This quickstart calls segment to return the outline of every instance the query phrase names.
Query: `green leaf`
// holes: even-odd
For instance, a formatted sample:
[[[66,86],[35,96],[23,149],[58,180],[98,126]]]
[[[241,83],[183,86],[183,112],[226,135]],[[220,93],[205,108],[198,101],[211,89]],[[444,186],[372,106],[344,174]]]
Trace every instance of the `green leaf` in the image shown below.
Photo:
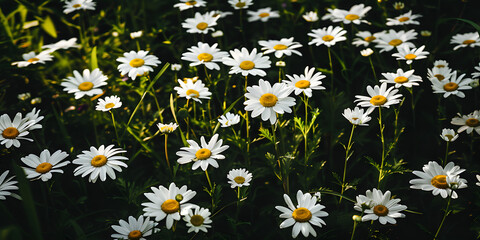
[[[471,25],[480,33],[480,26],[474,22],[467,19],[459,18],[450,18],[447,20],[457,20],[462,21]]]
[[[98,68],[97,55],[96,46],[92,49],[91,56],[91,69],[93,72],[93,70]]]
[[[53,22],[49,16],[47,16],[44,20],[41,25],[41,28],[48,34],[54,38],[57,38],[57,35],[55,27]]]

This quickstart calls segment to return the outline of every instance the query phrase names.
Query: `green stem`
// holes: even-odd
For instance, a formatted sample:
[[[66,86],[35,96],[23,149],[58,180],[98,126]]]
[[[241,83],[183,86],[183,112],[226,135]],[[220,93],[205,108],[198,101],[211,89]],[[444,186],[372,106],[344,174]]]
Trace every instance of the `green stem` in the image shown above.
[[[308,122],[308,97],[303,93],[304,98],[305,112],[305,117],[304,134],[304,152],[305,164],[306,166],[308,162],[308,158],[307,154],[308,148],[307,137],[309,128],[308,125],[307,120]]]
[[[377,188],[380,188],[380,183],[383,178],[383,170],[385,158],[385,145],[384,136],[383,132],[384,128],[382,124],[382,118],[381,111],[381,107],[378,107],[379,111],[379,118],[380,134],[382,146],[382,150],[381,161],[380,169]]]
[[[121,145],[121,144],[117,129],[116,124],[114,117],[114,115],[112,111],[111,110],[109,111],[111,115],[114,128],[118,144],[119,144],[120,147]]]
[[[333,67],[331,55],[331,51],[329,46],[327,49],[328,51],[329,63],[331,71],[331,82],[330,87],[333,92],[333,82],[334,82],[333,80],[334,76]]]
[[[352,230],[351,238],[349,239],[353,240],[354,238],[354,236],[358,222],[356,221],[354,221],[353,232]]]
[[[375,69],[372,61],[371,56],[369,56],[369,60],[371,67],[374,77],[378,84],[378,78],[377,78]]]
[[[209,177],[208,170],[205,170],[206,177],[210,188],[212,192],[212,190],[213,190],[210,178]]]
[[[342,182],[341,195],[343,195],[345,188],[345,180],[346,176],[347,162],[350,156],[349,155],[352,145],[353,147],[352,139],[353,135],[356,125],[352,124],[352,127],[349,139],[348,144],[346,148],[345,160],[344,167]],[[342,197],[340,197],[339,201],[339,205],[341,203]]]
[[[445,166],[447,162],[449,150],[449,145],[450,141],[447,141],[445,155],[442,166],[445,167]]]
[[[453,190],[452,190],[449,196],[449,197],[446,209],[443,217],[439,227],[438,228],[435,235],[433,240],[436,240],[439,233],[447,216],[449,213],[449,209],[451,201]]]
[[[164,144],[165,154],[167,165],[170,171],[172,170],[170,164],[168,156],[168,149],[167,145],[168,147],[167,143],[168,139],[168,134],[165,134],[165,139]]]

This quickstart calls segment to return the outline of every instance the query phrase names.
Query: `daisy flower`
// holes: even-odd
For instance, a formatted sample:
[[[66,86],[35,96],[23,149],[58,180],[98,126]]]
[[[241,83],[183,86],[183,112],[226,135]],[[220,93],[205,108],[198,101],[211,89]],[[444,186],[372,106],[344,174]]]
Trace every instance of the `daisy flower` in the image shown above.
[[[416,14],[412,14],[412,12],[411,10],[408,12],[400,15],[395,18],[387,18],[387,22],[386,24],[387,26],[402,25],[406,25],[411,24],[417,25],[421,24],[417,21],[414,20],[423,16],[422,15]]]
[[[290,197],[286,194],[283,195],[285,201],[288,207],[278,206],[274,207],[278,210],[281,211],[280,218],[286,218],[280,225],[281,229],[289,227],[293,225],[292,233],[292,237],[296,238],[301,231],[304,237],[308,237],[310,233],[316,238],[317,235],[314,229],[311,225],[322,227],[322,224],[326,225],[325,221],[320,217],[325,217],[329,215],[326,211],[320,211],[326,207],[317,203],[317,197],[313,196],[309,193],[304,193],[299,189],[296,195],[297,203],[296,208]]]
[[[96,3],[91,0],[72,0],[70,1],[66,1],[64,7],[65,8],[63,12],[66,14],[68,14],[74,11],[79,10],[95,10],[95,5]]]
[[[205,83],[204,85],[201,80],[197,80],[194,83],[192,79],[187,79],[186,83],[183,81],[179,81],[177,82],[181,85],[173,88],[176,90],[179,97],[184,97],[188,99],[192,99],[198,102],[202,103],[201,99],[209,99],[212,94],[212,93],[207,90],[209,89],[205,87]]]
[[[41,124],[37,124],[45,117],[43,116],[39,116],[40,110],[40,108],[37,112],[36,108],[33,108],[31,112],[27,113],[25,117],[22,121],[25,122],[34,121],[34,123],[26,129],[28,130],[28,131],[42,128],[42,126]]]
[[[362,56],[367,57],[373,54],[375,52],[370,48],[366,48],[368,49],[361,50],[360,52]]]
[[[148,51],[139,50],[141,51],[135,52],[136,51],[125,52],[122,57],[118,58],[115,60],[122,63],[117,67],[119,71],[122,76],[128,73],[128,76],[134,80],[137,76],[141,76],[148,72],[153,72],[152,66],[156,66],[161,63],[156,56],[152,55],[147,55]]]
[[[119,100],[121,100],[118,96],[114,95],[115,96],[108,96],[104,99],[99,99],[96,108],[97,111],[109,111],[113,109],[118,108],[122,106],[122,102]]]
[[[115,171],[122,172],[121,167],[129,167],[122,161],[128,160],[128,158],[123,156],[115,156],[115,155],[126,152],[120,148],[112,148],[115,146],[113,144],[106,147],[102,144],[98,149],[92,146],[89,150],[85,150],[72,162],[79,165],[74,171],[74,176],[81,175],[81,178],[89,175],[89,182],[95,183],[100,176],[100,181],[105,181],[107,177],[107,173],[110,178],[114,179],[116,178]]]
[[[47,51],[40,52],[39,54],[35,54],[34,50],[30,52],[25,54],[22,54],[22,59],[23,57],[24,61],[20,61],[14,62],[10,65],[16,65],[21,68],[24,67],[26,67],[32,64],[42,63],[43,64],[47,61],[52,61],[53,57],[54,56],[50,55],[51,52],[47,50]]]
[[[465,179],[458,178],[459,174],[465,171],[465,169],[460,169],[460,166],[455,166],[453,162],[449,162],[443,169],[437,162],[431,161],[423,167],[423,171],[413,171],[412,173],[418,177],[421,177],[418,179],[412,179],[409,183],[413,185],[409,188],[416,189],[420,189],[426,191],[432,191],[432,194],[436,196],[436,195],[440,194],[443,198],[447,198],[450,194],[453,199],[457,198],[458,196],[454,189],[464,188],[467,187]]]
[[[310,45],[316,44],[316,46],[322,45],[323,44],[328,47],[330,47],[334,45],[338,42],[347,40],[346,39],[345,35],[347,30],[343,30],[343,28],[338,26],[334,28],[333,26],[328,26],[330,27],[326,27],[319,29],[315,29],[307,35],[313,37],[313,40],[308,43]]]
[[[111,235],[112,238],[119,239],[126,239],[143,240],[147,239],[144,237],[151,236],[152,232],[156,232],[161,229],[153,228],[159,224],[151,220],[148,216],[145,220],[143,215],[136,219],[132,216],[128,216],[128,223],[124,220],[119,220],[119,225],[113,225],[111,226],[117,233]]]
[[[260,69],[266,69],[270,68],[271,61],[270,61],[268,56],[265,56],[261,53],[257,53],[257,49],[254,48],[251,53],[245,48],[240,49],[242,50],[235,49],[230,51],[231,57],[227,57],[223,58],[223,64],[232,67],[228,74],[235,74],[240,73],[244,76],[251,75],[253,76],[258,75],[262,77],[266,76],[266,72]]]
[[[229,179],[228,183],[231,184],[231,188],[247,186],[249,186],[252,179],[252,174],[247,170],[243,168],[239,168],[241,169],[231,169],[227,175],[228,181]]]
[[[310,12],[307,12],[303,15],[301,16],[303,17],[305,21],[310,22],[315,22],[319,20],[319,18],[317,12],[312,11],[308,11]]]
[[[158,127],[160,132],[166,134],[171,133],[177,129],[178,125],[176,123],[172,123],[166,124],[158,123],[157,126]]]
[[[365,96],[357,95],[354,97],[358,98],[353,102],[358,102],[357,105],[364,107],[369,107],[369,110],[378,107],[385,107],[389,108],[391,105],[398,104],[400,101],[401,94],[396,94],[398,91],[398,89],[394,89],[394,86],[387,89],[387,83],[383,82],[381,86],[375,85],[373,89],[371,86],[367,86],[367,91],[370,96]]]
[[[454,71],[451,76],[450,78],[440,81],[435,78],[430,79],[432,84],[432,88],[434,91],[434,93],[444,93],[443,97],[446,98],[451,95],[455,95],[461,98],[465,98],[465,94],[461,91],[459,90],[467,90],[472,88],[472,87],[468,85],[473,81],[471,78],[467,78],[463,79],[464,75],[466,74],[463,74],[457,77],[457,73],[458,72]]]
[[[479,78],[480,76],[480,64],[479,62],[478,67],[477,65],[474,69],[478,71],[473,73],[472,74],[472,78]]]
[[[443,140],[447,142],[451,142],[455,141],[458,137],[459,135],[454,131],[456,130],[444,128],[442,131],[442,134],[440,136]]]
[[[43,45],[42,47],[43,49],[47,49],[47,51],[53,52],[60,49],[79,48],[81,47],[81,45],[76,43],[77,39],[78,38],[71,38],[68,40],[61,40],[55,43],[51,44]]]
[[[139,38],[143,35],[143,31],[141,29],[140,31],[132,32],[130,34],[130,38],[133,39]]]
[[[290,113],[292,112],[291,107],[295,105],[295,98],[289,96],[293,89],[294,88],[289,87],[284,83],[275,83],[272,88],[270,83],[260,78],[259,84],[251,87],[247,87],[247,93],[245,93],[245,96],[248,100],[244,102],[246,112],[247,111],[252,111],[251,115],[253,119],[254,118],[260,115],[263,121],[270,120],[271,125],[275,123],[277,119],[276,114],[284,114],[285,112]]]
[[[226,158],[221,153],[230,147],[227,145],[222,145],[223,141],[222,139],[218,140],[218,134],[214,134],[208,143],[208,145],[203,135],[200,139],[201,146],[192,140],[187,140],[189,147],[183,147],[175,154],[180,157],[177,161],[180,164],[186,164],[191,162],[195,162],[192,166],[192,170],[196,170],[200,166],[205,172],[210,164],[212,167],[217,168],[219,167],[217,160]]]
[[[173,6],[179,8],[180,11],[184,11],[185,10],[196,7],[202,7],[206,6],[206,1],[202,0],[180,0],[180,3],[173,4],[175,5]]]
[[[367,21],[362,19],[371,8],[370,6],[365,7],[365,5],[363,4],[359,4],[351,7],[350,10],[334,9],[331,14],[332,14],[332,19],[330,19],[334,22],[341,22],[345,24],[348,24],[353,23],[358,25],[359,24],[363,22],[364,23],[370,23]]]
[[[262,40],[257,43],[262,46],[261,50],[263,50],[264,54],[275,53],[275,57],[280,58],[284,55],[288,56],[292,55],[292,53],[302,56],[302,55],[299,51],[295,50],[294,49],[302,47],[302,45],[301,44],[297,42],[293,42],[294,38],[292,37],[290,38],[283,38],[279,40],[270,40],[266,41]]]
[[[23,168],[27,175],[26,177],[29,179],[34,180],[40,179],[45,182],[52,178],[52,173],[63,173],[63,170],[58,169],[67,165],[71,162],[69,161],[63,161],[68,155],[67,153],[60,150],[58,150],[52,154],[50,154],[49,150],[45,149],[40,153],[40,157],[33,154],[21,158],[21,161],[29,167],[23,167]]]
[[[435,61],[434,62],[434,68],[448,68],[449,64],[447,61],[443,60],[437,60]]]
[[[216,14],[213,12],[208,12],[203,15],[197,12],[194,17],[195,18],[190,18],[186,19],[184,23],[182,23],[182,27],[186,29],[188,33],[197,33],[206,34],[210,31],[214,31],[213,25],[214,26],[218,25],[217,24],[217,19],[220,18],[220,15],[214,16]]]
[[[415,47],[413,43],[409,42],[410,41],[416,39],[417,33],[413,29],[406,32],[402,30],[397,32],[391,29],[387,32],[383,32],[379,33],[377,38],[373,41],[378,45],[374,46],[381,49],[380,52],[389,51],[393,50],[394,48],[399,47],[406,45],[407,45],[411,48]]]
[[[268,8],[263,8],[259,9],[256,11],[247,11],[248,15],[250,15],[250,17],[248,19],[249,23],[250,22],[258,21],[259,20],[263,22],[267,22],[270,18],[279,18],[280,16],[278,12],[279,11],[272,11],[270,7],[266,7]]]
[[[7,170],[0,175],[0,200],[4,200],[6,199],[6,195],[7,196],[13,195],[12,196],[17,198],[20,199],[20,197],[19,196],[15,194],[10,192],[12,190],[17,190],[19,189],[15,184],[19,183],[16,181],[11,181],[14,177],[15,176],[11,176],[11,177],[7,179],[7,176],[9,172],[9,170]]]
[[[384,195],[381,190],[378,190],[374,188],[373,191],[367,190],[365,197],[370,200],[370,208],[364,210],[365,215],[361,218],[363,222],[372,220],[374,221],[378,219],[381,224],[386,224],[387,222],[392,224],[396,224],[395,218],[404,218],[405,216],[404,214],[399,212],[407,209],[407,206],[399,204],[398,203],[402,200],[398,199],[391,199],[391,191],[386,191]]]
[[[480,180],[480,175],[476,175],[477,181],[479,181],[479,182],[476,183],[477,186],[480,186]],[[0,182],[1,182],[1,181],[0,180]]]
[[[417,75],[413,75],[414,71],[413,69],[405,72],[401,69],[399,68],[396,73],[382,73],[382,75],[387,79],[381,79],[380,82],[395,84],[395,88],[399,88],[403,86],[409,88],[413,86],[419,86],[418,82],[422,82],[422,78],[421,77]]]
[[[312,97],[312,90],[322,90],[326,88],[320,85],[323,83],[320,80],[327,77],[320,72],[314,74],[315,70],[313,66],[310,70],[308,66],[304,69],[304,74],[298,75],[294,74],[293,76],[287,74],[286,76],[290,80],[283,80],[288,86],[294,89],[295,95],[299,95],[303,92],[307,97]]]
[[[203,64],[210,70],[216,69],[214,70],[220,70],[220,66],[216,62],[222,62],[223,58],[228,56],[228,53],[224,51],[219,51],[221,50],[216,48],[218,44],[216,43],[209,47],[208,43],[198,42],[197,46],[195,46],[188,48],[189,52],[183,53],[181,59],[187,61],[191,62],[189,66],[197,66]]]
[[[323,16],[322,16],[321,20],[328,20],[333,21],[334,16],[332,14],[334,10],[335,9],[329,8],[326,9],[328,13]]]
[[[160,185],[159,188],[151,187],[152,193],[144,193],[145,197],[146,197],[151,201],[140,204],[146,208],[143,209],[145,216],[155,217],[155,221],[159,222],[160,221],[166,218],[166,226],[168,230],[173,226],[174,220],[178,221],[181,219],[180,215],[184,215],[189,211],[187,210],[197,205],[188,203],[196,194],[196,192],[191,190],[187,190],[187,186],[183,186],[179,188],[172,182],[168,189]]]
[[[451,69],[447,67],[443,67],[439,68],[440,67],[435,67],[431,69],[428,69],[427,76],[430,81],[436,80],[441,81],[446,79],[447,81],[453,74],[452,69]]]
[[[180,64],[172,64],[171,67],[172,72],[173,71],[177,71],[177,72],[181,70],[182,69],[182,65]]]
[[[397,57],[396,60],[406,60],[406,64],[411,64],[414,60],[418,60],[426,58],[429,53],[430,52],[424,51],[423,51],[425,47],[423,44],[421,47],[417,48],[409,49],[411,48],[407,45],[403,45],[403,46],[397,48],[398,53],[396,53],[392,54],[393,57]]]
[[[352,44],[358,47],[363,45],[363,46],[367,47],[379,36],[377,35],[382,33],[372,33],[368,31],[360,31],[355,35],[359,38],[354,38]]]
[[[211,213],[210,213],[209,209],[205,208],[200,208],[199,206],[195,206],[197,207],[189,208],[187,214],[182,219],[186,222],[186,226],[189,227],[188,232],[188,233],[193,232],[198,233],[200,230],[204,232],[207,232],[207,228],[211,228],[211,224],[212,222],[210,218]]]
[[[353,111],[349,108],[345,109],[342,115],[348,120],[351,124],[359,126],[368,126],[367,121],[368,123],[371,119],[372,118],[368,115],[374,110],[373,108],[369,108],[366,112],[363,111],[365,110],[358,107],[355,107]]]
[[[466,130],[467,134],[470,134],[474,129],[479,135],[480,133],[480,112],[479,110],[475,110],[475,111],[467,115],[463,115],[463,116],[459,113],[457,113],[458,117],[454,117],[451,121],[451,124],[459,126],[462,126],[456,132],[460,133]]]
[[[106,76],[97,68],[90,72],[89,68],[84,70],[82,76],[78,71],[74,70],[73,75],[75,76],[64,79],[61,85],[67,93],[75,93],[75,99],[79,99],[86,95],[88,96],[92,96],[100,94],[103,92],[99,87],[107,85],[106,79],[107,81],[108,77]]]
[[[253,1],[251,0],[228,0],[228,2],[233,8],[238,10],[239,9],[246,9],[250,6],[253,5]]]
[[[20,140],[27,140],[33,143],[33,139],[28,138],[24,137],[29,134],[28,129],[35,124],[35,120],[31,120],[27,121],[23,118],[21,113],[17,113],[13,120],[13,122],[7,114],[0,115],[0,133],[1,131],[0,140],[0,144],[4,145],[9,149],[12,145],[16,147],[20,147]]]
[[[222,124],[221,127],[229,127],[236,124],[240,122],[240,115],[236,114],[234,114],[229,112],[224,115],[220,116],[221,117],[217,120]]]
[[[452,37],[452,39],[450,41],[451,44],[458,44],[452,49],[455,50],[465,47],[469,47],[474,48],[472,47],[480,46],[480,40],[479,33],[477,32],[470,32],[472,33],[458,34]]]

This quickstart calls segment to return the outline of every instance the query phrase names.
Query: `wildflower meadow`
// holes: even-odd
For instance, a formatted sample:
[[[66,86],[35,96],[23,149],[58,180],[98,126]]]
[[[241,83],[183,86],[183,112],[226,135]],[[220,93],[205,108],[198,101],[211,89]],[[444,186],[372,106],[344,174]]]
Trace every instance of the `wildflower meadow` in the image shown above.
[[[0,216],[0,240],[70,239],[75,240],[126,239],[390,239],[480,239],[480,18],[475,0],[402,1],[380,0],[354,1],[330,0],[118,0],[2,0],[0,11]]]

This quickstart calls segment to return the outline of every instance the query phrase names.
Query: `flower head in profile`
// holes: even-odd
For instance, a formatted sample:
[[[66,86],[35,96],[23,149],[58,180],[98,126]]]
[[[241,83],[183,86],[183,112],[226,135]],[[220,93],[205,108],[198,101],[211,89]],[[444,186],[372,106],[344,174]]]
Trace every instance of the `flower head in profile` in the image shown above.
[[[451,121],[451,124],[459,126],[462,126],[456,131],[459,133],[466,131],[467,134],[470,134],[474,129],[480,136],[480,112],[479,110],[475,110],[475,111],[467,115],[462,115],[458,112],[458,117],[454,117]]]
[[[298,75],[294,74],[293,76],[287,74],[286,76],[290,80],[282,80],[288,86],[294,89],[295,96],[303,93],[308,97],[312,97],[312,90],[323,90],[326,88],[322,86],[321,87],[322,81],[320,80],[326,77],[320,72],[316,72],[314,75],[315,69],[314,67],[310,68],[307,66],[304,71],[304,74]]]
[[[443,60],[435,60],[433,66],[434,64],[434,68],[447,68],[449,67],[449,63],[447,61]]]
[[[221,123],[221,127],[229,127],[233,125],[238,124],[240,121],[240,115],[236,114],[234,114],[229,112],[224,115],[220,116],[221,117],[217,120]]]
[[[387,22],[386,24],[387,26],[402,25],[407,25],[409,24],[417,25],[421,24],[417,21],[414,20],[423,16],[419,14],[412,14],[412,13],[411,9],[409,12],[402,14],[394,18],[387,18]]]
[[[229,74],[235,74],[240,73],[244,76],[250,75],[254,76],[256,75],[261,76],[266,76],[266,72],[261,69],[267,69],[271,67],[271,62],[268,56],[265,56],[261,53],[257,53],[257,49],[254,48],[250,53],[245,47],[240,50],[236,49],[230,51],[231,57],[227,57],[223,58],[223,63],[228,66],[231,66],[231,71],[230,69]]]
[[[395,88],[405,87],[410,88],[414,86],[418,86],[419,82],[423,82],[421,77],[417,75],[413,75],[414,71],[413,69],[405,72],[401,69],[399,68],[396,73],[382,73],[382,75],[386,78],[379,81],[392,84],[395,84]]]
[[[321,227],[327,223],[321,218],[329,215],[326,211],[320,211],[326,207],[317,203],[317,197],[313,196],[309,193],[304,193],[300,190],[296,193],[297,205],[295,206],[292,201],[290,197],[286,194],[283,195],[285,201],[288,207],[278,206],[274,207],[278,210],[281,211],[280,218],[286,218],[280,225],[281,229],[293,226],[292,233],[292,237],[295,238],[302,232],[303,236],[308,237],[311,233],[315,238],[317,235],[312,225],[316,226]]]
[[[455,95],[461,98],[465,98],[465,94],[460,90],[467,90],[473,88],[469,85],[473,80],[470,78],[464,78],[465,74],[463,74],[457,77],[457,73],[455,70],[448,79],[444,79],[440,81],[435,78],[430,79],[430,80],[432,84],[432,88],[434,93],[443,93],[443,97],[446,98],[450,96],[451,95]]]
[[[443,140],[447,142],[451,142],[455,141],[458,137],[459,135],[454,131],[456,130],[444,128],[442,131],[442,134],[440,136]]]
[[[110,111],[113,109],[121,107],[122,105],[121,99],[118,96],[114,95],[112,96],[108,96],[104,98],[106,99],[99,99],[99,100],[96,106],[96,110],[99,111]]]
[[[158,225],[158,223],[151,221],[149,217],[145,218],[141,215],[137,220],[132,216],[128,216],[128,222],[124,220],[119,220],[119,225],[111,225],[112,229],[116,231],[116,233],[111,235],[112,238],[119,239],[146,240],[145,237],[149,236],[154,232],[160,231],[160,229],[154,227]]]
[[[237,10],[242,9],[246,9],[250,6],[253,5],[253,1],[251,0],[228,0],[228,2],[233,8]]]
[[[152,55],[147,55],[148,51],[139,50],[141,51],[135,52],[136,51],[125,52],[122,57],[117,58],[116,61],[120,62],[118,69],[121,75],[129,74],[127,75],[133,80],[135,80],[137,76],[141,76],[149,72],[153,72],[153,67],[157,66],[161,63],[156,56]]]
[[[480,64],[479,62],[478,66],[477,66],[474,68],[477,72],[472,73],[472,78],[479,78],[480,76]]]
[[[350,10],[334,9],[331,14],[332,16],[331,18],[332,22],[341,22],[344,24],[348,24],[352,23],[357,25],[361,23],[369,23],[368,21],[364,20],[363,19],[367,13],[367,12],[371,10],[371,6],[366,6],[366,8],[364,4],[359,4],[351,7]]]
[[[17,148],[21,145],[19,140],[25,140],[33,142],[33,139],[27,138],[26,137],[29,133],[28,129],[35,125],[35,120],[30,120],[26,118],[22,118],[22,113],[17,113],[12,121],[7,114],[2,114],[0,117],[0,144],[5,145],[5,147],[10,148],[12,145]]]
[[[256,11],[247,11],[247,14],[250,15],[248,19],[249,22],[259,21],[266,22],[271,18],[279,18],[280,16],[278,12],[279,11],[272,11],[270,7],[266,7],[268,8],[263,8],[259,9]]]
[[[373,221],[378,220],[382,224],[390,223],[391,224],[396,224],[395,218],[403,218],[406,216],[404,214],[399,212],[407,209],[407,206],[399,204],[398,203],[402,200],[398,199],[391,199],[391,191],[386,191],[384,195],[381,190],[374,189],[372,191],[368,190],[366,192],[366,196],[360,195],[357,200],[360,198],[364,202],[363,207],[365,209],[362,209],[365,215],[361,218],[363,222],[373,220]],[[358,204],[356,208],[354,209],[359,210]]]
[[[472,32],[470,33],[460,34],[454,35],[450,41],[451,44],[456,44],[456,45],[453,49],[453,50],[457,50],[460,48],[468,47],[473,48],[479,46],[480,46],[480,37],[478,32]]]
[[[299,48],[303,46],[301,44],[297,42],[293,42],[294,38],[292,37],[290,38],[283,38],[279,40],[271,40],[265,41],[263,40],[259,41],[259,45],[261,45],[264,52],[264,54],[268,54],[273,53],[275,54],[275,57],[280,58],[284,55],[289,56],[293,54],[291,53],[301,56],[303,55],[298,51],[294,49]]]
[[[143,31],[141,29],[140,31],[132,32],[130,34],[130,38],[133,39],[139,38],[143,35]]]
[[[181,85],[173,88],[176,90],[179,97],[184,97],[188,99],[192,99],[200,103],[202,103],[201,99],[210,99],[212,94],[205,86],[205,84],[200,80],[195,81],[194,83],[192,79],[187,79],[187,81],[185,82],[180,80],[177,82]]]
[[[399,91],[393,87],[393,86],[387,89],[387,83],[383,82],[380,86],[377,85],[372,88],[371,86],[367,86],[367,91],[370,96],[364,96],[358,95],[354,96],[358,99],[355,100],[359,106],[364,107],[368,107],[369,109],[379,107],[385,107],[389,108],[390,105],[398,104],[400,101],[401,94],[395,94]]]
[[[123,167],[128,167],[124,161],[128,160],[128,158],[123,156],[115,156],[126,151],[119,148],[112,148],[115,146],[113,144],[106,147],[102,144],[98,149],[92,146],[89,150],[83,150],[72,163],[79,165],[74,171],[74,176],[82,175],[80,177],[85,177],[88,175],[89,182],[95,183],[99,177],[101,181],[106,181],[107,175],[114,180],[116,178],[115,171],[121,172]]]
[[[425,45],[422,46],[418,48],[409,49],[411,48],[407,45],[403,45],[403,46],[397,48],[398,53],[396,53],[392,54],[393,57],[397,57],[396,60],[406,60],[406,64],[410,64],[415,60],[425,59],[428,56],[429,52],[425,51],[423,51],[425,47]]]
[[[431,161],[427,164],[423,166],[423,171],[412,171],[413,174],[420,178],[416,179],[412,179],[409,183],[413,185],[409,188],[416,189],[420,189],[426,191],[432,191],[432,195],[436,195],[440,194],[443,198],[447,198],[449,196],[454,199],[458,197],[457,193],[453,190],[457,189],[466,188],[467,186],[467,180],[459,178],[459,174],[465,171],[465,169],[461,169],[452,162],[449,162],[444,168],[434,161]]]
[[[174,71],[178,72],[179,71],[182,69],[182,65],[180,64],[172,64],[171,66],[171,70]]]
[[[42,49],[47,49],[47,51],[53,52],[60,49],[79,48],[81,47],[81,45],[76,43],[77,39],[78,38],[71,38],[68,40],[61,40],[55,43],[51,44],[44,45],[43,44]]]
[[[200,139],[200,145],[196,142],[192,140],[187,140],[187,143],[191,146],[183,147],[175,154],[180,157],[177,161],[180,164],[186,164],[191,162],[195,162],[192,166],[192,170],[196,170],[199,166],[204,171],[206,171],[209,165],[213,166],[215,168],[219,168],[218,162],[215,160],[225,159],[225,156],[221,154],[224,151],[230,147],[227,145],[223,145],[223,139],[218,140],[218,134],[215,134],[207,144],[203,135]]]
[[[50,154],[49,150],[46,149],[41,152],[39,156],[32,154],[21,158],[22,162],[27,165],[27,167],[23,167],[28,179],[35,180],[40,179],[45,182],[52,178],[52,173],[64,173],[60,168],[68,165],[71,161],[63,161],[68,155],[67,153],[60,150],[58,150],[52,154]]]
[[[16,181],[12,181],[12,179],[16,176],[12,176],[8,178],[7,177],[9,170],[7,170],[0,175],[0,200],[5,200],[6,198],[6,196],[10,196],[10,195],[16,198],[20,199],[20,197],[16,194],[9,192],[12,190],[17,190],[19,189],[15,184],[19,183]]]
[[[169,230],[173,225],[174,221],[178,221],[181,219],[181,215],[187,214],[188,210],[196,205],[188,203],[196,194],[196,191],[188,190],[186,185],[179,188],[172,182],[168,189],[160,185],[158,188],[154,187],[150,187],[153,192],[145,193],[143,194],[151,201],[140,204],[145,207],[144,210],[144,215],[154,218],[156,222],[158,222],[166,218],[166,226]]]
[[[65,8],[63,12],[66,14],[79,10],[95,10],[95,7],[96,3],[91,0],[72,0],[70,1],[66,1],[64,7]]]
[[[208,231],[207,228],[211,228],[211,224],[212,222],[210,218],[211,213],[210,213],[209,209],[205,208],[200,208],[199,206],[195,206],[195,207],[189,209],[183,218],[183,219],[186,223],[186,226],[189,227],[188,232],[188,233],[193,232],[198,233],[201,229],[201,231],[206,232]]]
[[[210,31],[214,31],[216,29],[212,28],[217,25],[217,21],[220,16],[220,15],[215,16],[215,12],[208,12],[203,15],[198,12],[194,14],[194,18],[189,18],[185,20],[186,21],[182,23],[182,27],[186,29],[188,33],[195,33],[206,34]]]
[[[30,66],[28,65],[40,63],[43,64],[48,61],[52,61],[53,57],[54,56],[50,55],[51,51],[45,50],[47,51],[43,51],[36,55],[34,51],[22,55],[23,60],[25,61],[20,61],[14,62],[10,65],[16,65],[20,68]]]
[[[179,8],[180,11],[183,11],[191,8],[198,7],[202,7],[206,6],[206,1],[202,0],[180,0],[180,3],[178,3],[174,4],[174,7]]]
[[[275,83],[272,87],[269,82],[262,79],[260,79],[258,85],[247,87],[247,93],[244,94],[247,99],[244,103],[246,111],[252,111],[251,116],[254,118],[261,115],[262,120],[265,121],[269,120],[271,124],[275,123],[277,119],[276,114],[292,113],[291,107],[295,105],[295,98],[289,96],[293,89],[289,87],[284,83]]]
[[[417,33],[413,29],[406,32],[402,30],[397,32],[397,31],[391,29],[387,32],[385,31],[378,34],[376,40],[375,38],[374,43],[376,43],[376,48],[381,48],[380,53],[386,51],[390,51],[398,47],[403,47],[401,46],[407,45],[411,48],[415,48],[415,45],[409,41],[416,39]]]
[[[108,77],[104,75],[100,69],[96,68],[91,73],[89,69],[84,69],[82,76],[78,71],[74,70],[74,77],[69,77],[63,80],[62,84],[60,85],[64,87],[64,91],[75,94],[75,99],[79,99],[86,95],[89,96],[94,96],[102,93],[103,91],[99,88],[102,86],[107,85],[107,81]]]
[[[23,120],[25,122],[34,121],[34,123],[26,129],[29,131],[42,128],[42,125],[38,123],[45,117],[39,115],[41,110],[39,109],[33,108],[31,112],[28,112]]]
[[[374,53],[374,51],[370,48],[366,48],[368,49],[361,50],[360,52],[362,56],[367,57],[368,57]]]
[[[223,58],[228,56],[228,53],[224,51],[220,51],[220,49],[217,49],[217,42],[210,47],[208,43],[198,42],[197,46],[193,46],[188,48],[188,52],[183,53],[181,59],[187,61],[191,62],[189,66],[197,66],[202,64],[206,67],[211,70],[215,69],[216,70],[220,70],[220,66],[215,62],[222,62]]]
[[[356,107],[352,110],[349,108],[345,109],[343,114],[342,114],[351,124],[359,126],[367,126],[369,125],[365,123],[370,122],[371,118],[369,115],[374,110],[373,108],[369,108],[368,110],[364,112],[364,109],[358,108],[360,107]]]
[[[445,80],[449,80],[453,73],[452,69],[448,67],[434,67],[431,69],[426,70],[428,71],[427,76],[430,81],[436,80],[441,81],[447,79]]]
[[[313,11],[308,11],[310,12],[307,12],[303,15],[301,16],[303,17],[305,21],[310,22],[315,22],[319,20],[318,13]]]
[[[231,188],[247,186],[249,186],[252,179],[252,174],[247,170],[243,168],[238,168],[240,169],[234,169],[230,170],[228,174],[227,173],[228,182],[231,186]]]
[[[178,125],[176,123],[172,123],[166,124],[158,123],[157,126],[158,127],[160,132],[164,134],[168,134],[173,132],[177,129]]]
[[[369,31],[359,31],[356,35],[357,38],[354,38],[352,44],[358,47],[363,45],[365,47],[369,46],[376,38],[377,40],[378,35],[382,33],[372,33]]]
[[[334,45],[338,42],[347,40],[345,36],[346,32],[343,28],[338,26],[334,28],[333,26],[330,26],[319,29],[315,29],[311,31],[313,32],[308,33],[308,36],[310,36],[314,39],[307,44],[311,45],[316,44],[316,46],[324,45],[328,47],[330,47]]]

